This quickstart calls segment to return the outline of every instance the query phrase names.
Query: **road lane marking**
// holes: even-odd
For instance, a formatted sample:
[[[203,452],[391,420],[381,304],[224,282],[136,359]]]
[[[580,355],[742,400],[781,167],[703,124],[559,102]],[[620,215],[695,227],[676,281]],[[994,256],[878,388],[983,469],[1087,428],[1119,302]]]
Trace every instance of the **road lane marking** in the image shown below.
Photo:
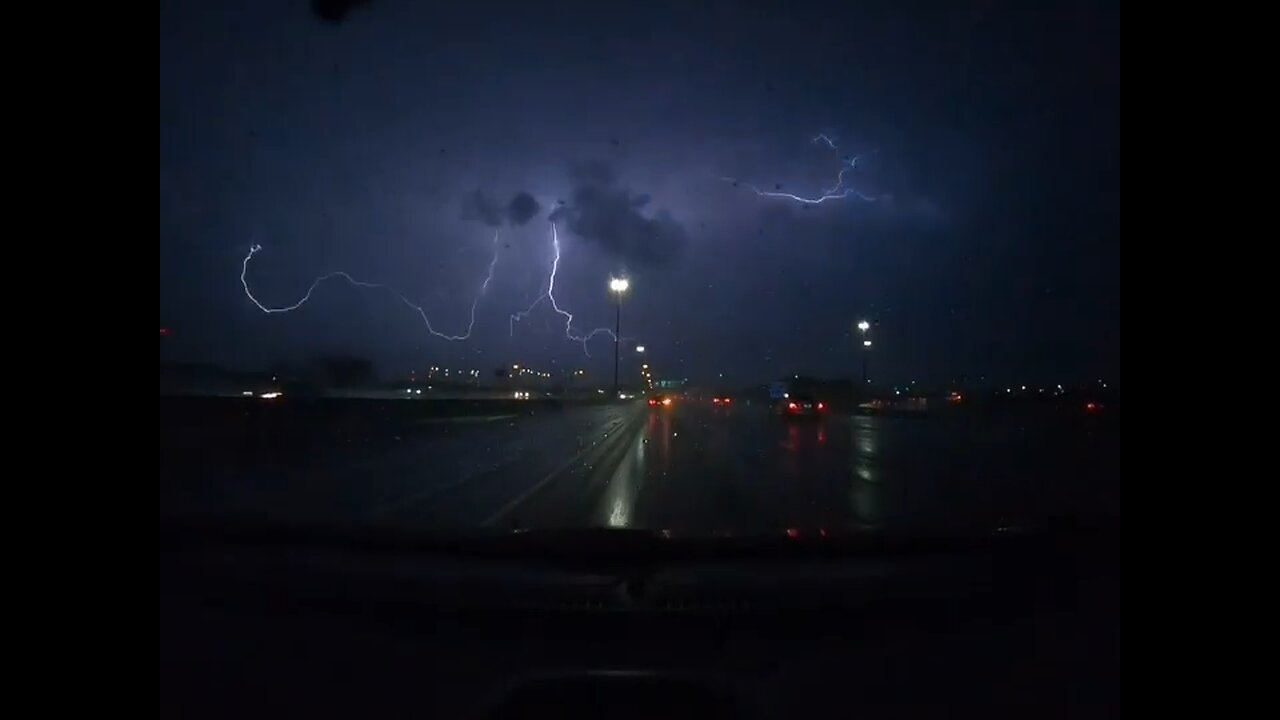
[[[519,458],[515,457],[498,463],[487,465],[471,472],[459,479],[440,485],[429,487],[422,491],[401,496],[383,503],[363,514],[366,520],[377,521],[410,508],[432,500],[467,485],[480,478],[490,475],[518,462]]]
[[[501,415],[475,416],[463,416],[428,418],[422,418],[418,420],[418,424],[464,423],[471,423],[490,422],[510,419],[518,416],[515,414],[503,414]]]
[[[361,516],[368,521],[382,521],[406,510],[426,503],[453,492],[520,462],[524,451],[517,454],[472,470],[463,476],[439,485],[433,485],[419,491],[399,495],[375,504],[370,508],[362,512]],[[596,447],[624,421],[619,418],[613,418],[606,422],[603,429],[604,437],[580,451],[576,457]],[[517,417],[516,415],[502,415],[494,419],[507,419]],[[475,420],[474,416],[457,416],[462,420]],[[424,418],[418,422],[428,422],[437,418]],[[448,422],[454,418],[439,418],[440,421]]]
[[[531,487],[504,505],[482,522],[482,526],[491,527],[495,525],[517,507],[558,477],[566,470],[571,467],[589,453],[597,449],[612,436],[616,438],[621,435],[625,427],[639,415],[627,419],[615,420],[602,437],[584,448],[549,473]]]

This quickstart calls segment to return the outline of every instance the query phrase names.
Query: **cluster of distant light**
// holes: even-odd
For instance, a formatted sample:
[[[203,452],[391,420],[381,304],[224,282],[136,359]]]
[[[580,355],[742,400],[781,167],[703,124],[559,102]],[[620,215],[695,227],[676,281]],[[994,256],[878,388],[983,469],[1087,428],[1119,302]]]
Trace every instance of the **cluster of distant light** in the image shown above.
[[[547,371],[542,371],[520,365],[521,364],[513,364],[511,367],[511,376],[512,378],[529,376],[548,379],[552,377],[552,373]]]
[[[771,191],[762,190],[755,185],[727,176],[722,176],[722,180],[729,182],[735,186],[742,185],[762,197],[785,199],[805,204],[815,205],[829,201],[846,199],[852,197],[866,201],[872,201],[876,199],[851,187],[845,187],[845,173],[855,169],[861,155],[841,160],[842,166],[837,176],[837,182],[819,196],[807,197],[779,190]],[[826,134],[820,134],[811,139],[812,144],[824,144],[834,150],[839,149],[834,141]]]
[[[493,240],[493,256],[488,268],[488,272],[480,288],[471,304],[468,324],[465,333],[456,335],[440,332],[435,329],[424,309],[388,285],[357,280],[344,271],[335,271],[319,277],[313,282],[301,299],[291,305],[276,307],[267,307],[255,297],[249,287],[246,276],[249,263],[256,253],[263,249],[259,243],[251,246],[242,263],[241,281],[245,294],[262,312],[270,314],[291,312],[298,309],[310,300],[317,287],[325,281],[335,278],[342,278],[354,287],[384,289],[392,294],[403,303],[417,312],[432,335],[450,341],[464,341],[470,338],[475,324],[477,305],[486,293],[498,261],[498,243],[501,230],[495,232]]]
[[[429,378],[443,377],[446,378],[451,378],[451,369],[435,366],[428,367],[427,376]],[[468,370],[461,368],[452,371],[460,379],[464,377],[478,378],[480,374],[479,369],[474,369]],[[416,371],[410,370],[411,379],[416,379]]]
[[[1043,386],[1029,390],[1027,385],[1021,385],[1016,388],[1011,386],[1003,389],[1003,393],[1007,395],[1012,395],[1021,392],[1035,392],[1039,394],[1043,394],[1049,392],[1053,395],[1062,395],[1067,391],[1062,384],[1056,384],[1051,390]],[[1096,384],[1103,389],[1108,389],[1108,384],[1104,381],[1099,379]]]
[[[544,300],[548,300],[554,312],[565,318],[565,337],[581,344],[585,354],[590,355],[587,345],[588,341],[603,333],[616,341],[616,335],[612,330],[603,327],[592,330],[584,334],[573,326],[573,314],[561,308],[554,295],[555,284],[561,253],[556,225],[552,221],[551,226],[553,257],[546,290],[541,294],[524,310],[511,315],[509,323],[510,332],[513,336],[515,323],[524,320]]]

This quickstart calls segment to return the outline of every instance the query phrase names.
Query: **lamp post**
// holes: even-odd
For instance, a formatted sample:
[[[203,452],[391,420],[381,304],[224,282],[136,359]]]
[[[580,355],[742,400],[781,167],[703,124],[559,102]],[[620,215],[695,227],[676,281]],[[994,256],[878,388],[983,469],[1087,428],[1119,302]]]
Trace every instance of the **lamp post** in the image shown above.
[[[857,327],[861,334],[863,347],[862,360],[862,384],[865,388],[868,382],[868,361],[870,349],[872,345],[871,340],[867,338],[867,334],[870,328],[870,323],[865,319],[858,322]]]
[[[610,277],[609,286],[610,291],[616,295],[616,311],[614,339],[615,343],[615,363],[613,389],[614,397],[617,397],[619,390],[620,330],[620,314],[622,298],[629,287],[629,281],[625,278]]]

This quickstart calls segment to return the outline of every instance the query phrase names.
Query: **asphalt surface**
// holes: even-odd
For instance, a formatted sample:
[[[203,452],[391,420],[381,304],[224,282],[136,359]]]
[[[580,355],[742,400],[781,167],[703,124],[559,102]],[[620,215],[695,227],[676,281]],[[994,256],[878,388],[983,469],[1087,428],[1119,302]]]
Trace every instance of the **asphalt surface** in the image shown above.
[[[239,399],[162,400],[161,417],[160,507],[162,517],[240,519],[269,523],[366,525],[403,524],[416,528],[474,528],[482,525],[495,511],[565,463],[607,439],[635,409],[616,405],[557,407],[505,403],[446,417],[428,403],[397,401],[316,402],[310,404]]]
[[[957,412],[920,417],[832,416],[792,419],[773,417],[764,407],[741,404],[728,410],[689,400],[671,408],[645,409],[634,428],[594,464],[562,477],[503,516],[503,522],[521,527],[629,527],[689,534],[819,533],[885,529],[913,533],[941,533],[1023,528],[1066,517],[1119,517],[1119,426],[1110,419],[1071,415],[993,418]]]
[[[214,442],[199,442],[212,431],[193,421],[162,420],[161,515],[255,516],[270,521],[398,526],[411,530],[448,530],[606,527],[639,528],[682,534],[816,533],[884,529],[931,533],[988,528],[1015,528],[1062,516],[1119,516],[1119,419],[1069,414],[991,416],[960,411],[917,417],[831,416],[791,420],[771,416],[764,407],[742,402],[727,410],[689,399],[665,409],[636,404],[443,418],[405,416],[361,431],[334,432],[332,422],[313,421],[323,432],[313,438],[288,417],[289,444],[276,441],[281,429],[256,418],[252,423],[222,421]]]

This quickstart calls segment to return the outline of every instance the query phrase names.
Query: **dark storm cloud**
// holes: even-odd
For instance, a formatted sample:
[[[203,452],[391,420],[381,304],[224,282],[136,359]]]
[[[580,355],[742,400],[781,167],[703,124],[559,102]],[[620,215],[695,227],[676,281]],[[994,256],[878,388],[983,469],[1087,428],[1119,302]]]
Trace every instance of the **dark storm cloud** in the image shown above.
[[[504,209],[500,204],[489,198],[481,190],[477,189],[464,196],[462,203],[461,216],[463,220],[481,222],[491,227],[500,227],[504,222]]]
[[[514,196],[507,206],[507,220],[514,225],[523,225],[539,213],[540,205],[532,195],[526,192],[520,192]]]
[[[575,185],[571,200],[557,208],[549,218],[554,221],[564,220],[571,231],[583,239],[597,243],[611,256],[644,264],[656,265],[668,263],[677,256],[687,241],[687,234],[683,226],[662,209],[648,217],[642,212],[651,201],[648,194],[634,194],[628,189],[619,186],[611,168],[601,163],[589,163],[575,167],[571,172]]]
[[[312,0],[311,7],[314,14],[323,21],[336,24],[341,23],[352,9],[358,6],[370,4],[371,0]]]
[[[495,12],[491,5],[310,0],[286,3],[161,3],[161,318],[171,330],[164,357],[257,366],[271,355],[302,357],[331,345],[369,355],[397,377],[427,358],[432,364],[482,350],[488,356],[543,363],[581,348],[558,338],[557,315],[538,308],[553,332],[517,332],[514,339],[504,314],[531,301],[546,270],[546,240],[537,226],[555,210],[565,243],[564,304],[581,313],[581,324],[610,320],[599,306],[600,274],[624,262],[575,252],[596,241],[605,252],[626,258],[646,296],[628,305],[628,332],[651,340],[656,366],[696,376],[737,369],[752,383],[795,367],[860,375],[858,348],[837,343],[849,315],[895,310],[876,339],[876,383],[936,371],[1020,382],[1119,370],[1119,13],[1115,3],[826,3],[821,22],[785,3],[526,4]],[[250,284],[268,304],[294,303],[320,272],[348,270],[413,293],[456,277],[463,294],[435,297],[430,310],[451,332],[462,322],[487,256],[483,244],[500,225],[523,231],[511,213],[517,186],[543,202],[528,231],[500,241],[527,242],[528,273],[515,273],[505,251],[468,343],[439,342],[388,293],[326,283],[296,312],[265,315],[238,285],[247,242],[268,247],[249,267]],[[747,185],[810,196],[832,187],[843,157],[861,153],[845,184],[876,198],[807,204],[756,196]],[[365,237],[397,238],[433,219],[435,203],[479,235],[453,232],[449,223],[427,227],[475,252],[442,252],[434,243],[363,242]],[[607,162],[563,176],[565,159],[600,156]],[[679,257],[668,265],[644,268],[638,259]],[[320,257],[306,239],[333,238]],[[837,148],[811,141],[820,130],[831,134]]]

